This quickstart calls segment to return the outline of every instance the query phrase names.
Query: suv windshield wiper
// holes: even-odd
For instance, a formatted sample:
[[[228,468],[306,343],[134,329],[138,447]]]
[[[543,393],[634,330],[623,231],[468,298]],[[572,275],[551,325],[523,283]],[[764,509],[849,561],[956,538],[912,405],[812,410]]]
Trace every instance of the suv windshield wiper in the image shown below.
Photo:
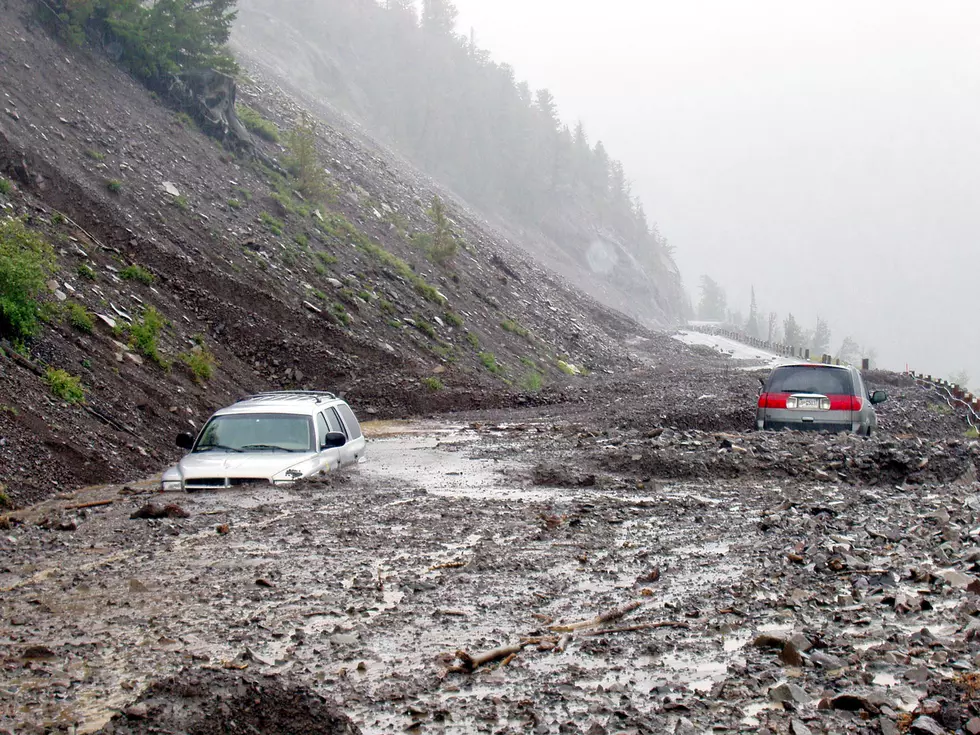
[[[219,444],[214,444],[202,447],[198,447],[193,450],[195,453],[208,451],[217,449],[218,450],[241,453],[244,451],[238,448]]]
[[[263,444],[254,444],[250,445],[246,445],[241,448],[244,450],[252,449],[291,452],[300,452],[301,450],[288,448],[277,445]]]

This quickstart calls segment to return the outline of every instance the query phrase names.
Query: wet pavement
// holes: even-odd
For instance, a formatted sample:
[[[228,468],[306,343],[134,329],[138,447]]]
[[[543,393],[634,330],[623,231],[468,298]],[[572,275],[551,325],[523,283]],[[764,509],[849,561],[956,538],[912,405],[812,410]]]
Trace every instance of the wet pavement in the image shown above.
[[[505,424],[374,424],[368,461],[349,473],[287,488],[258,487],[215,493],[157,495],[151,484],[98,488],[49,501],[19,516],[20,523],[2,531],[0,731],[92,733],[133,703],[148,685],[188,667],[257,674],[300,683],[332,700],[366,733],[421,732],[759,732],[801,732],[884,731],[930,700],[929,688],[976,670],[978,535],[971,508],[980,508],[974,486],[855,488],[833,483],[792,485],[759,477],[725,481],[661,482],[612,473],[586,474],[596,466],[575,430],[542,422]],[[190,517],[142,520],[129,517],[148,501],[177,503]],[[112,504],[69,509],[105,499]]]

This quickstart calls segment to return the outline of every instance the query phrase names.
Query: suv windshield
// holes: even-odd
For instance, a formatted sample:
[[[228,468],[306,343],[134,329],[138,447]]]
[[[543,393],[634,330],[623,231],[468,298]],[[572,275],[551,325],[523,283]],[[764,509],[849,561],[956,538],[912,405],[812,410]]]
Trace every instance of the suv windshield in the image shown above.
[[[303,415],[258,413],[253,414],[233,414],[213,417],[205,427],[193,451],[198,452],[217,450],[240,452],[265,451],[308,452],[314,450],[312,418]]]
[[[800,366],[788,366],[775,369],[770,377],[766,392],[773,393],[808,393],[826,395],[853,395],[853,387],[849,372],[843,369]]]

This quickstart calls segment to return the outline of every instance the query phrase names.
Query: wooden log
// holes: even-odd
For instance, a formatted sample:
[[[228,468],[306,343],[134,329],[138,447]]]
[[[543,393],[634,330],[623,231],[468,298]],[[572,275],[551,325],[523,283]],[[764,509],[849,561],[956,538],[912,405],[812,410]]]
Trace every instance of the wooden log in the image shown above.
[[[621,618],[641,607],[643,603],[640,601],[633,601],[602,614],[592,619],[578,622],[566,625],[552,625],[549,629],[556,632],[572,632],[592,627],[596,627]]]

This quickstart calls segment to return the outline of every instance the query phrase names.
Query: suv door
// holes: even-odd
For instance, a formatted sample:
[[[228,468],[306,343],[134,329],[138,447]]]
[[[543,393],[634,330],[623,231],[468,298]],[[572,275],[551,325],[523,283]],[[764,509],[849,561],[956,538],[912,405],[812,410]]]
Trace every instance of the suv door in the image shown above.
[[[344,424],[346,434],[348,438],[348,443],[341,450],[342,461],[344,465],[357,463],[364,454],[366,446],[366,441],[363,436],[359,423],[350,407],[344,402],[340,402],[334,406]]]

